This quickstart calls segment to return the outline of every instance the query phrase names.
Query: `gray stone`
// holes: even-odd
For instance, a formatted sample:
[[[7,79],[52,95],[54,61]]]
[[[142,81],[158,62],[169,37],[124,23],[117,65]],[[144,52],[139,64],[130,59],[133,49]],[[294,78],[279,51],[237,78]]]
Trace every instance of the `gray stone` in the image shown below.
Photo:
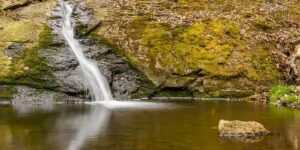
[[[65,100],[69,100],[73,99],[73,101],[79,102],[83,102],[83,100],[77,97],[70,96],[66,94],[59,92],[52,91],[43,89],[37,89],[24,86],[16,86],[15,89],[16,89],[12,100],[11,101],[13,105],[30,104],[37,104],[41,105],[48,104],[56,102],[65,102]]]
[[[25,46],[23,43],[12,43],[11,45],[6,48],[8,49],[5,49],[5,55],[9,57],[12,57],[17,56],[15,55],[25,50],[26,47]]]
[[[51,67],[53,71],[54,80],[55,80],[53,84],[56,84],[61,92],[80,96],[87,92],[83,84],[83,79],[80,67],[76,57],[70,49],[61,32],[62,21],[60,4],[57,4],[53,11],[48,23],[52,30],[53,38],[54,40],[49,48],[41,51],[43,56],[47,57],[49,60],[49,67]],[[100,44],[97,40],[85,38],[78,38],[79,41],[82,47],[85,56],[95,61],[102,73],[108,81],[112,88],[112,91],[115,96],[119,98],[126,99],[131,98],[131,94],[138,89],[138,75],[130,68],[125,59],[124,59],[113,54],[111,49],[107,47]],[[74,11],[73,16],[75,27],[83,25],[88,27],[92,27],[100,21],[92,19],[93,10],[87,8],[85,4],[82,2],[74,5]]]

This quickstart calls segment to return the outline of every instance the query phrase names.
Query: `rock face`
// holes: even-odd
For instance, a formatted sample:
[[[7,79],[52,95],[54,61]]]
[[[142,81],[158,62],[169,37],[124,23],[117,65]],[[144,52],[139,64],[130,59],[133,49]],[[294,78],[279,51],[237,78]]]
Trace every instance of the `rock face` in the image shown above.
[[[106,78],[110,84],[114,96],[118,99],[129,99],[134,97],[134,93],[142,86],[139,82],[139,80],[142,80],[138,74],[134,70],[130,68],[125,59],[114,54],[110,48],[101,44],[100,42],[95,39],[83,35],[87,34],[95,25],[94,20],[91,18],[92,10],[86,7],[85,3],[79,2],[73,5],[74,11],[73,15],[75,28],[77,35],[77,36],[86,56],[96,61],[102,73]],[[55,45],[50,45],[47,49],[43,51],[43,56],[46,57],[51,58],[48,63],[49,67],[53,68],[53,75],[57,84],[62,92],[72,94],[82,94],[85,92],[85,88],[83,86],[80,67],[76,58],[65,41],[61,34],[62,13],[60,4],[57,4],[54,8],[53,14],[49,21],[49,25],[53,32],[53,38],[62,40],[54,41]]]
[[[61,100],[81,102],[89,99],[86,92],[81,74],[81,70],[77,60],[61,34],[62,13],[60,4],[55,0],[39,1],[30,0],[28,4],[20,6],[23,1],[8,1],[4,3],[0,0],[0,5],[4,6],[8,9],[0,10],[0,14],[4,10],[6,15],[1,14],[0,31],[0,68],[2,71],[0,73],[0,99],[7,100],[12,100],[13,103],[21,103],[21,101],[27,102],[36,102],[38,99],[48,101],[57,101]],[[124,58],[114,54],[111,49],[103,45],[97,40],[92,37],[86,35],[100,23],[94,22],[91,17],[92,12],[91,9],[87,8],[83,2],[79,2],[74,5],[73,21],[76,28],[78,38],[84,50],[86,56],[96,61],[101,71],[110,83],[114,96],[118,99],[129,99],[135,97],[136,93],[144,96],[148,89],[143,81],[148,79],[142,77],[133,70]],[[9,9],[5,6],[9,4],[13,5]]]
[[[218,1],[214,2],[183,0],[176,1],[172,0],[108,0],[104,1],[94,0],[68,0],[74,7],[73,20],[76,32],[76,36],[80,41],[87,56],[95,60],[110,84],[115,97],[122,99],[169,95],[178,91],[185,91],[175,96],[214,97],[228,98],[244,97],[264,91],[281,80],[281,74],[276,67],[287,68],[274,64],[286,58],[276,54],[280,50],[285,50],[279,54],[290,55],[289,49],[299,41],[299,21],[298,9],[300,4],[295,1],[283,0],[279,1],[251,1],[251,7],[244,7],[249,1],[241,1],[234,3],[230,1]],[[1,0],[0,5],[0,88],[7,92],[0,92],[0,98],[11,99],[14,95],[14,85],[46,90],[87,99],[80,72],[80,68],[76,59],[61,35],[61,11],[57,0]],[[291,72],[288,69],[280,71]]]
[[[102,20],[101,24],[94,33],[104,41],[110,45],[114,45],[120,54],[126,55],[129,60],[148,76],[150,80],[162,89],[176,88],[177,89],[187,89],[191,92],[193,96],[216,97],[243,97],[266,90],[270,85],[275,84],[280,80],[280,74],[277,69],[272,56],[277,55],[277,51],[288,48],[299,40],[299,17],[296,15],[286,15],[296,13],[299,7],[299,3],[283,0],[279,2],[275,1],[251,1],[251,7],[243,8],[248,5],[246,1],[241,1],[234,3],[231,1],[217,1],[213,2],[184,0],[173,1],[169,0],[164,1],[158,0],[130,0],[120,1],[108,0],[104,2],[95,0],[86,0],[88,6],[95,11],[93,17]],[[296,26],[288,26],[290,20]],[[269,22],[270,17],[275,22]],[[289,42],[289,39],[294,42]]]
[[[251,138],[259,136],[263,136],[269,134],[270,132],[261,124],[257,122],[251,121],[240,121],[236,120],[234,121],[220,120],[219,123],[218,128],[219,136],[222,137],[232,137]]]

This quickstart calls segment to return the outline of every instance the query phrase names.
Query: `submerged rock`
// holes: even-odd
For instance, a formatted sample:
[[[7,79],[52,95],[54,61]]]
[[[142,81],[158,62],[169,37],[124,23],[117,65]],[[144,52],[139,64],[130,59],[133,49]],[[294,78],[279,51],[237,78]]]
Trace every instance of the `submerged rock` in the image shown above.
[[[224,120],[220,120],[219,122],[218,129],[219,135],[220,137],[244,138],[253,138],[266,135],[270,133],[263,125],[257,122],[253,121],[241,121],[237,120],[233,121]]]

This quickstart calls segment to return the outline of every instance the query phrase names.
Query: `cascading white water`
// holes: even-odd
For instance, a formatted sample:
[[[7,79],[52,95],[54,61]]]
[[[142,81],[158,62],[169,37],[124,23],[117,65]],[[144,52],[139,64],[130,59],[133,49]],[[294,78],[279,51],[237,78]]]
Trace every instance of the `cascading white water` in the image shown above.
[[[72,50],[76,56],[78,60],[85,80],[84,83],[88,90],[94,101],[104,101],[113,100],[113,99],[110,88],[105,78],[101,73],[97,66],[97,64],[85,57],[80,44],[75,38],[74,35],[74,29],[71,20],[73,9],[68,3],[64,2],[62,2],[63,10],[63,19],[62,32],[64,37],[67,41]]]

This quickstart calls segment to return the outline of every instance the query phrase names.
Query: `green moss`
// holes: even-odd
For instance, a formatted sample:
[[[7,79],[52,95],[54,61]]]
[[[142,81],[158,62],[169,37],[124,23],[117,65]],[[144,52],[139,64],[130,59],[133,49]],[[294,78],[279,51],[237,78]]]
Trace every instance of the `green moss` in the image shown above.
[[[37,47],[33,47],[35,48],[28,49],[26,50],[21,54],[13,59],[13,64],[12,66],[10,75],[15,79],[24,77],[40,79],[44,76],[48,74],[50,70],[48,68],[46,58],[40,56],[39,53],[39,48]]]
[[[279,100],[284,101],[282,102],[293,103],[298,102],[300,100],[300,96],[294,92],[296,90],[292,87],[288,86],[284,86],[278,85],[280,86],[275,86],[271,88],[269,92],[270,96],[270,100],[272,103],[276,103]]]
[[[2,99],[6,100],[9,100],[13,98],[13,95],[15,91],[14,87],[11,85],[1,85],[0,88],[0,92],[1,90],[0,95],[0,100]]]
[[[5,42],[17,42],[21,43],[28,42],[35,42],[38,38],[40,27],[37,23],[33,22],[28,22],[20,21],[18,22],[13,22],[6,24],[6,25],[3,30],[0,30],[0,41]]]
[[[265,31],[273,29],[273,26],[270,24],[266,22],[258,22],[254,25],[257,27]]]
[[[77,36],[78,35],[80,37],[85,36],[88,30],[88,26],[84,24],[77,24],[75,28],[75,32]]]
[[[193,97],[193,93],[185,89],[178,89],[180,88],[176,89],[168,88],[166,89],[162,89],[161,91],[157,92],[158,93],[153,96],[157,97]]]
[[[266,45],[260,45],[262,46],[255,47],[252,52],[252,65],[253,69],[257,75],[256,77],[259,78],[264,77],[265,79],[274,80],[277,78],[278,78],[279,74],[273,62],[273,60],[269,51],[270,47]]]
[[[47,47],[51,45],[53,40],[52,32],[50,28],[51,27],[49,27],[45,24],[43,25],[43,29],[42,31],[39,35],[39,47]]]
[[[226,33],[232,36],[236,36],[240,34],[240,30],[239,26],[235,23],[231,21],[230,23],[229,21],[229,23],[225,30]]]
[[[249,59],[256,58],[252,52],[246,52],[246,42],[241,38],[239,25],[232,21],[228,23],[222,20],[216,20],[201,22],[197,22],[190,26],[185,26],[173,28],[165,24],[159,24],[152,19],[140,17],[142,18],[135,18],[129,26],[131,29],[127,34],[134,39],[140,39],[142,48],[147,50],[142,52],[148,57],[148,61],[141,60],[135,55],[136,53],[131,54],[138,62],[143,61],[142,66],[160,74],[163,72],[183,75],[196,70],[202,70],[201,74],[204,74],[216,77],[226,77],[245,76],[251,79],[257,80],[262,78],[265,75],[262,73],[258,73],[250,62],[245,61],[241,62],[235,59]],[[275,66],[260,67],[269,70]],[[241,56],[232,56],[230,55],[235,52]],[[272,61],[268,61],[264,64],[273,64]],[[253,52],[261,50],[253,48]]]
[[[52,42],[51,30],[48,26],[44,25],[43,29],[38,35],[38,40],[33,43],[27,44],[27,48],[17,54],[13,57],[8,59],[6,65],[0,65],[0,68],[6,66],[6,72],[0,75],[0,82],[7,84],[21,84],[30,86],[43,88],[48,87],[52,87],[54,86],[48,83],[51,78],[52,74],[50,69],[47,64],[48,64],[47,58],[41,56],[39,51],[53,43]],[[37,33],[32,33],[33,35]],[[32,31],[33,32],[37,31]]]
[[[7,75],[9,71],[11,62],[12,62],[10,57],[5,56],[5,49],[10,45],[7,43],[1,43],[0,41],[0,70],[1,70],[0,74],[0,78]]]

